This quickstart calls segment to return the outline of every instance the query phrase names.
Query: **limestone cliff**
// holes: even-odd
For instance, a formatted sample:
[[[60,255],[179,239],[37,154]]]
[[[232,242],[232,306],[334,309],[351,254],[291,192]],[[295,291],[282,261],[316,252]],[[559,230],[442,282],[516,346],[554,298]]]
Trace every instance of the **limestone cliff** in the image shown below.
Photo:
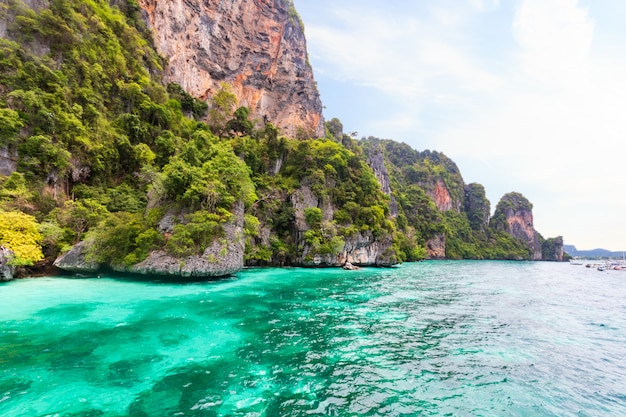
[[[245,243],[243,232],[244,207],[242,202],[235,204],[232,220],[222,225],[224,237],[213,241],[201,254],[180,258],[172,256],[162,249],[151,252],[147,258],[141,262],[133,265],[106,265],[107,268],[120,272],[144,275],[154,275],[189,278],[202,278],[226,276],[236,273],[243,268]],[[105,266],[98,262],[91,260],[89,255],[93,242],[83,241],[77,244],[69,251],[57,259],[53,264],[58,268],[70,272],[92,274],[97,272]],[[160,225],[169,225],[172,216],[166,216]],[[166,235],[168,230],[162,230]]]
[[[386,167],[382,148],[380,144],[376,144],[371,147],[373,148],[368,155],[368,164],[374,172],[383,192],[390,197],[389,207],[390,209],[390,215],[395,218],[398,214],[398,209],[397,202],[392,193],[391,184],[389,173]]]
[[[17,152],[6,147],[0,147],[0,175],[8,176],[16,170],[17,166]]]
[[[170,81],[178,83],[193,96],[206,100],[216,93],[223,82],[233,85],[240,105],[251,109],[251,117],[263,121],[270,121],[280,128],[283,134],[293,137],[300,128],[320,138],[325,134],[321,101],[308,60],[303,26],[290,0],[233,0],[229,1],[209,0],[175,0],[171,1],[139,0],[153,34],[155,45],[160,54],[169,60],[165,75]]]
[[[432,199],[440,212],[453,211],[458,213],[460,211],[461,203],[460,199],[453,197],[451,192],[445,183],[442,178],[429,178],[430,182],[423,185],[426,192]],[[436,235],[426,241],[426,248],[429,259],[442,259],[446,258],[446,236],[444,232]]]
[[[546,239],[541,245],[542,251],[542,260],[547,261],[551,261],[562,262],[564,259],[564,250],[563,237],[561,236],[557,236],[559,237]]]
[[[429,259],[446,259],[446,235],[443,233],[435,235],[432,239],[427,240],[426,244],[426,248],[427,254]]]
[[[440,178],[435,181],[435,184],[432,188],[428,194],[432,197],[439,211],[446,211],[453,210],[459,212],[459,202],[452,199],[450,192],[441,178]]]
[[[320,253],[310,244],[305,241],[305,232],[311,229],[305,219],[305,209],[313,207],[321,208],[323,221],[328,223],[321,228],[326,229],[323,234],[332,234],[332,220],[336,209],[325,200],[320,200],[307,185],[302,185],[291,197],[291,201],[295,210],[295,220],[294,225],[296,229],[297,245],[300,249],[297,259],[293,260],[293,265],[313,267],[343,266],[347,264],[362,266],[390,266],[397,263],[392,247],[393,243],[391,236],[386,234],[375,237],[371,231],[359,232],[342,238],[343,242],[333,253]]]
[[[427,150],[419,153],[419,159],[416,182],[426,193],[433,201],[437,209],[441,213],[451,211],[458,214],[461,210],[464,193],[464,182],[459,169],[455,163],[445,155],[439,152]],[[447,238],[445,233],[437,233],[426,240],[426,250],[429,259],[442,259],[446,258],[446,250]]]
[[[358,233],[352,236],[345,238],[345,243],[337,254],[312,254],[310,246],[304,246],[303,259],[295,264],[310,267],[324,267],[343,266],[347,264],[359,266],[392,266],[398,263],[391,248],[393,244],[391,236],[374,237],[370,231],[363,233]]]
[[[490,215],[490,203],[486,196],[485,189],[483,185],[476,183],[472,183],[465,186],[464,210],[468,218],[468,220],[472,229],[478,231],[484,231],[488,226]]]
[[[384,192],[390,196],[390,210],[393,217],[400,215],[400,223],[406,222],[410,228],[400,227],[406,235],[412,235],[415,229],[423,239],[427,257],[431,259],[441,259],[446,257],[446,237],[442,223],[444,213],[449,211],[460,214],[464,198],[464,182],[457,165],[443,153],[427,150],[421,152],[411,148],[408,144],[370,137],[361,141],[367,155],[369,164],[375,173]]]
[[[515,238],[524,242],[527,246],[530,252],[530,260],[542,260],[542,249],[538,233],[534,229],[532,208],[532,204],[520,193],[512,192],[503,196],[497,205],[494,215],[491,221],[492,226],[499,230],[504,231],[508,233]]]
[[[206,248],[202,254],[190,256],[182,259],[170,255],[164,250],[154,251],[143,261],[129,267],[114,267],[117,272],[127,272],[145,275],[161,275],[190,278],[200,278],[226,276],[236,273],[244,267],[244,256],[245,242],[243,234],[244,210],[243,202],[238,202],[233,209],[233,219],[222,225],[224,237],[215,240]]]

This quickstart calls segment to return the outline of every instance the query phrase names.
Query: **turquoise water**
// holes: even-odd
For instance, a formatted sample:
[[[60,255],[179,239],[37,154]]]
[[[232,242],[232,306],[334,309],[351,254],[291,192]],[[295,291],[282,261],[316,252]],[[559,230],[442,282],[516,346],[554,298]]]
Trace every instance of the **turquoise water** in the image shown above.
[[[62,277],[19,280],[0,285],[0,415],[5,416],[553,416],[626,416],[626,272],[601,272],[567,264],[498,262],[426,262],[389,269],[339,270],[270,269],[248,270],[229,280],[182,284],[114,278],[75,279]]]

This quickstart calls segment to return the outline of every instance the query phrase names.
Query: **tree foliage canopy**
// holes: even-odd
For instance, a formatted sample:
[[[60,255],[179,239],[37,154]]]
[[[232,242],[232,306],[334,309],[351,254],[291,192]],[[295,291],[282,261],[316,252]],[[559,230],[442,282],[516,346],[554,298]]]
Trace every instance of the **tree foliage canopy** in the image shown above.
[[[43,238],[38,228],[38,222],[34,217],[21,212],[12,211],[8,212],[4,212],[0,211],[0,246],[4,247],[13,251],[15,256],[11,263],[16,266],[25,266],[30,265],[43,259],[44,257],[40,246]]]

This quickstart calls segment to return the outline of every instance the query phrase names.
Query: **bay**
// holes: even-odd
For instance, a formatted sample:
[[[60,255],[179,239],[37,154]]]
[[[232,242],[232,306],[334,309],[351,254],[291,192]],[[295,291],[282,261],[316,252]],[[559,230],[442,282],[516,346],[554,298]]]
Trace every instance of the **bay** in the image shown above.
[[[626,416],[626,272],[597,270],[557,263],[456,261],[435,261],[356,271],[301,269],[253,269],[224,280],[190,283],[112,277],[90,278],[56,277],[18,280],[0,285],[0,415],[5,416],[517,416]]]

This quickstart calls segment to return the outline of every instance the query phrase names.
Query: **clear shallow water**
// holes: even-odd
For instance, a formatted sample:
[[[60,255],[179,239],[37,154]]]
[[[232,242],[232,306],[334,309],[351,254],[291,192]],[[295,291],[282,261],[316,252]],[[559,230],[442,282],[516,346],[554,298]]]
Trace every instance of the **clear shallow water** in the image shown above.
[[[421,416],[626,416],[626,272],[602,272],[568,264],[497,262],[426,262],[389,269],[367,269],[360,271],[281,269],[250,270],[224,281],[180,284],[107,278],[93,279],[48,278],[13,281],[0,286],[0,416]]]

